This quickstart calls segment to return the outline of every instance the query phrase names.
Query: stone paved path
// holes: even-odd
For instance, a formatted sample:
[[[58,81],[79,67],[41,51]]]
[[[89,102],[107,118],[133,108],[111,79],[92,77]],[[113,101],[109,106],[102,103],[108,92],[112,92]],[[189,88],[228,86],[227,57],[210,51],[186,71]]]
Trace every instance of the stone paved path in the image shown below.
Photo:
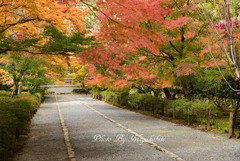
[[[240,142],[217,137],[211,134],[209,134],[183,126],[178,126],[175,124],[119,108],[93,99],[88,95],[76,95],[68,94],[66,95],[54,95],[48,96],[35,116],[32,121],[31,128],[30,137],[22,151],[15,159],[17,161],[60,161],[75,160],[80,161],[84,160],[89,161],[124,161],[128,160],[137,161],[169,161],[173,160],[202,161],[240,161]],[[61,114],[66,129],[63,132],[59,113]],[[69,142],[71,145],[66,146],[66,135],[70,138]],[[69,151],[74,153],[69,158]]]

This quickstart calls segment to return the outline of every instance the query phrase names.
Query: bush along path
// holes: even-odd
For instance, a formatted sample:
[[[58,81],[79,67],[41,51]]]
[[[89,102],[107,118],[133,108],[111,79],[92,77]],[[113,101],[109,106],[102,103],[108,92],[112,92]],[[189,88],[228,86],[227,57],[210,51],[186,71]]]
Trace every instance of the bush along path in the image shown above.
[[[92,91],[93,98],[101,100],[123,108],[126,108],[132,110],[137,111],[144,114],[150,115],[167,120],[193,127],[195,127],[201,130],[207,131],[211,131],[215,133],[219,133],[222,137],[227,137],[231,136],[231,129],[230,120],[229,116],[232,111],[231,110],[225,111],[221,110],[213,104],[209,103],[206,103],[202,101],[191,101],[184,99],[170,100],[162,98],[156,97],[150,94],[129,94],[129,92],[124,92],[102,91]],[[240,125],[240,117],[236,119]],[[238,126],[236,132],[236,133],[240,132]],[[238,134],[236,135],[238,138]]]
[[[11,97],[11,92],[7,91],[0,91],[0,161],[11,160],[11,159],[18,148],[20,148],[21,144],[26,137],[28,132],[28,128],[30,124],[31,119],[36,112],[40,106],[41,102],[44,97],[44,93],[37,93],[33,94],[25,93],[18,95],[15,97]]]

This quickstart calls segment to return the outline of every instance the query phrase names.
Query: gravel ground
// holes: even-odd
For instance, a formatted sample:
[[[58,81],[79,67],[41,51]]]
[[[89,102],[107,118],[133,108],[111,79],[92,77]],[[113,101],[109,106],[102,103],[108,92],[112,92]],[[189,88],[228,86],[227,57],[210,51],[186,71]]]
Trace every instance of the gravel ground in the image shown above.
[[[48,91],[50,92],[54,92],[58,94],[62,93],[66,93],[70,94],[74,91],[72,90],[76,88],[72,87],[54,87],[52,89],[51,87]]]
[[[90,95],[87,102],[85,101],[86,104],[88,104],[98,111],[107,116],[147,138],[151,138],[151,136],[160,136],[167,139],[163,142],[158,142],[158,146],[159,145],[174,153],[178,155],[182,158],[186,160],[190,160],[194,161],[198,160],[203,161],[211,160],[222,161],[240,161],[240,142],[235,140],[231,140],[223,138],[218,137],[211,134],[183,126],[154,118],[139,114],[138,113],[122,109],[96,100],[94,101],[91,100]],[[82,96],[79,99],[81,102]]]
[[[152,147],[147,144],[139,145],[142,143],[138,142],[130,141],[133,136],[126,131],[116,126],[112,123],[86,107],[85,105],[78,101],[78,96],[75,95],[75,100],[73,96],[69,96],[74,100],[69,100],[66,103],[66,96],[58,96],[59,104],[61,108],[65,121],[70,133],[71,142],[75,151],[76,159],[79,160],[105,161],[106,160],[112,161],[139,160],[150,160],[154,161],[163,160],[174,160],[166,155],[165,153],[156,150]],[[129,140],[129,142],[123,142],[123,139],[119,139],[123,137]],[[89,97],[86,98],[89,99]]]
[[[30,130],[29,138],[26,144],[21,152],[16,156],[15,161],[67,161],[68,157],[65,145],[59,118],[57,108],[54,97],[47,97],[44,104],[42,104],[40,109],[37,113],[32,120]]]
[[[171,152],[188,161],[206,161],[210,160],[223,161],[240,161],[240,142],[217,137],[213,135],[165,121],[143,115],[116,107],[97,100],[92,99],[89,95],[72,95],[56,95],[61,109],[64,120],[69,132],[69,136],[75,153],[75,158],[80,161],[84,160],[89,161],[103,161],[107,160],[116,161],[134,160],[138,161],[145,160],[167,161],[176,160],[167,152]],[[64,142],[63,134],[59,120],[55,96],[48,96],[41,108],[33,119],[31,127],[30,137],[22,151],[16,158],[16,161],[38,161],[43,160],[50,161],[67,160],[67,151]],[[129,132],[133,131],[157,144],[168,151],[164,152],[158,150]],[[120,127],[116,126],[116,124],[123,126],[129,129],[128,131]]]

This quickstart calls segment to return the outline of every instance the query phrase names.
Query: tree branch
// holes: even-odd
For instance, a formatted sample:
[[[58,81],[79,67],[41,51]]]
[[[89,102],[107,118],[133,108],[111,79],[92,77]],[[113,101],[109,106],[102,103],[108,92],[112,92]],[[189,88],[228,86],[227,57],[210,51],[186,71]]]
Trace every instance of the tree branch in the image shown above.
[[[113,22],[114,22],[124,27],[128,28],[133,29],[132,27],[128,26],[125,25],[113,19],[103,12],[98,9],[92,5],[87,3],[82,0],[80,0],[82,3],[93,8],[95,10],[101,13],[106,17]]]
[[[169,41],[170,44],[180,55],[181,53],[174,45],[171,41]]]

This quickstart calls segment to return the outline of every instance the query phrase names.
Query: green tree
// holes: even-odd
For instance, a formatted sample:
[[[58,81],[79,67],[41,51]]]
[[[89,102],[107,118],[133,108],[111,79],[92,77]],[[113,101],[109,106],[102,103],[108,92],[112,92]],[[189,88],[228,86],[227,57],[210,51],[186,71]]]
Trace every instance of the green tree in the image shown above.
[[[49,81],[45,76],[45,71],[43,67],[46,65],[45,61],[29,55],[21,53],[15,53],[12,55],[8,54],[8,62],[4,65],[0,67],[7,71],[9,77],[13,82],[13,90],[12,95],[16,95],[21,93],[24,85],[28,82],[27,81],[31,82],[31,88],[39,88],[40,84]]]

